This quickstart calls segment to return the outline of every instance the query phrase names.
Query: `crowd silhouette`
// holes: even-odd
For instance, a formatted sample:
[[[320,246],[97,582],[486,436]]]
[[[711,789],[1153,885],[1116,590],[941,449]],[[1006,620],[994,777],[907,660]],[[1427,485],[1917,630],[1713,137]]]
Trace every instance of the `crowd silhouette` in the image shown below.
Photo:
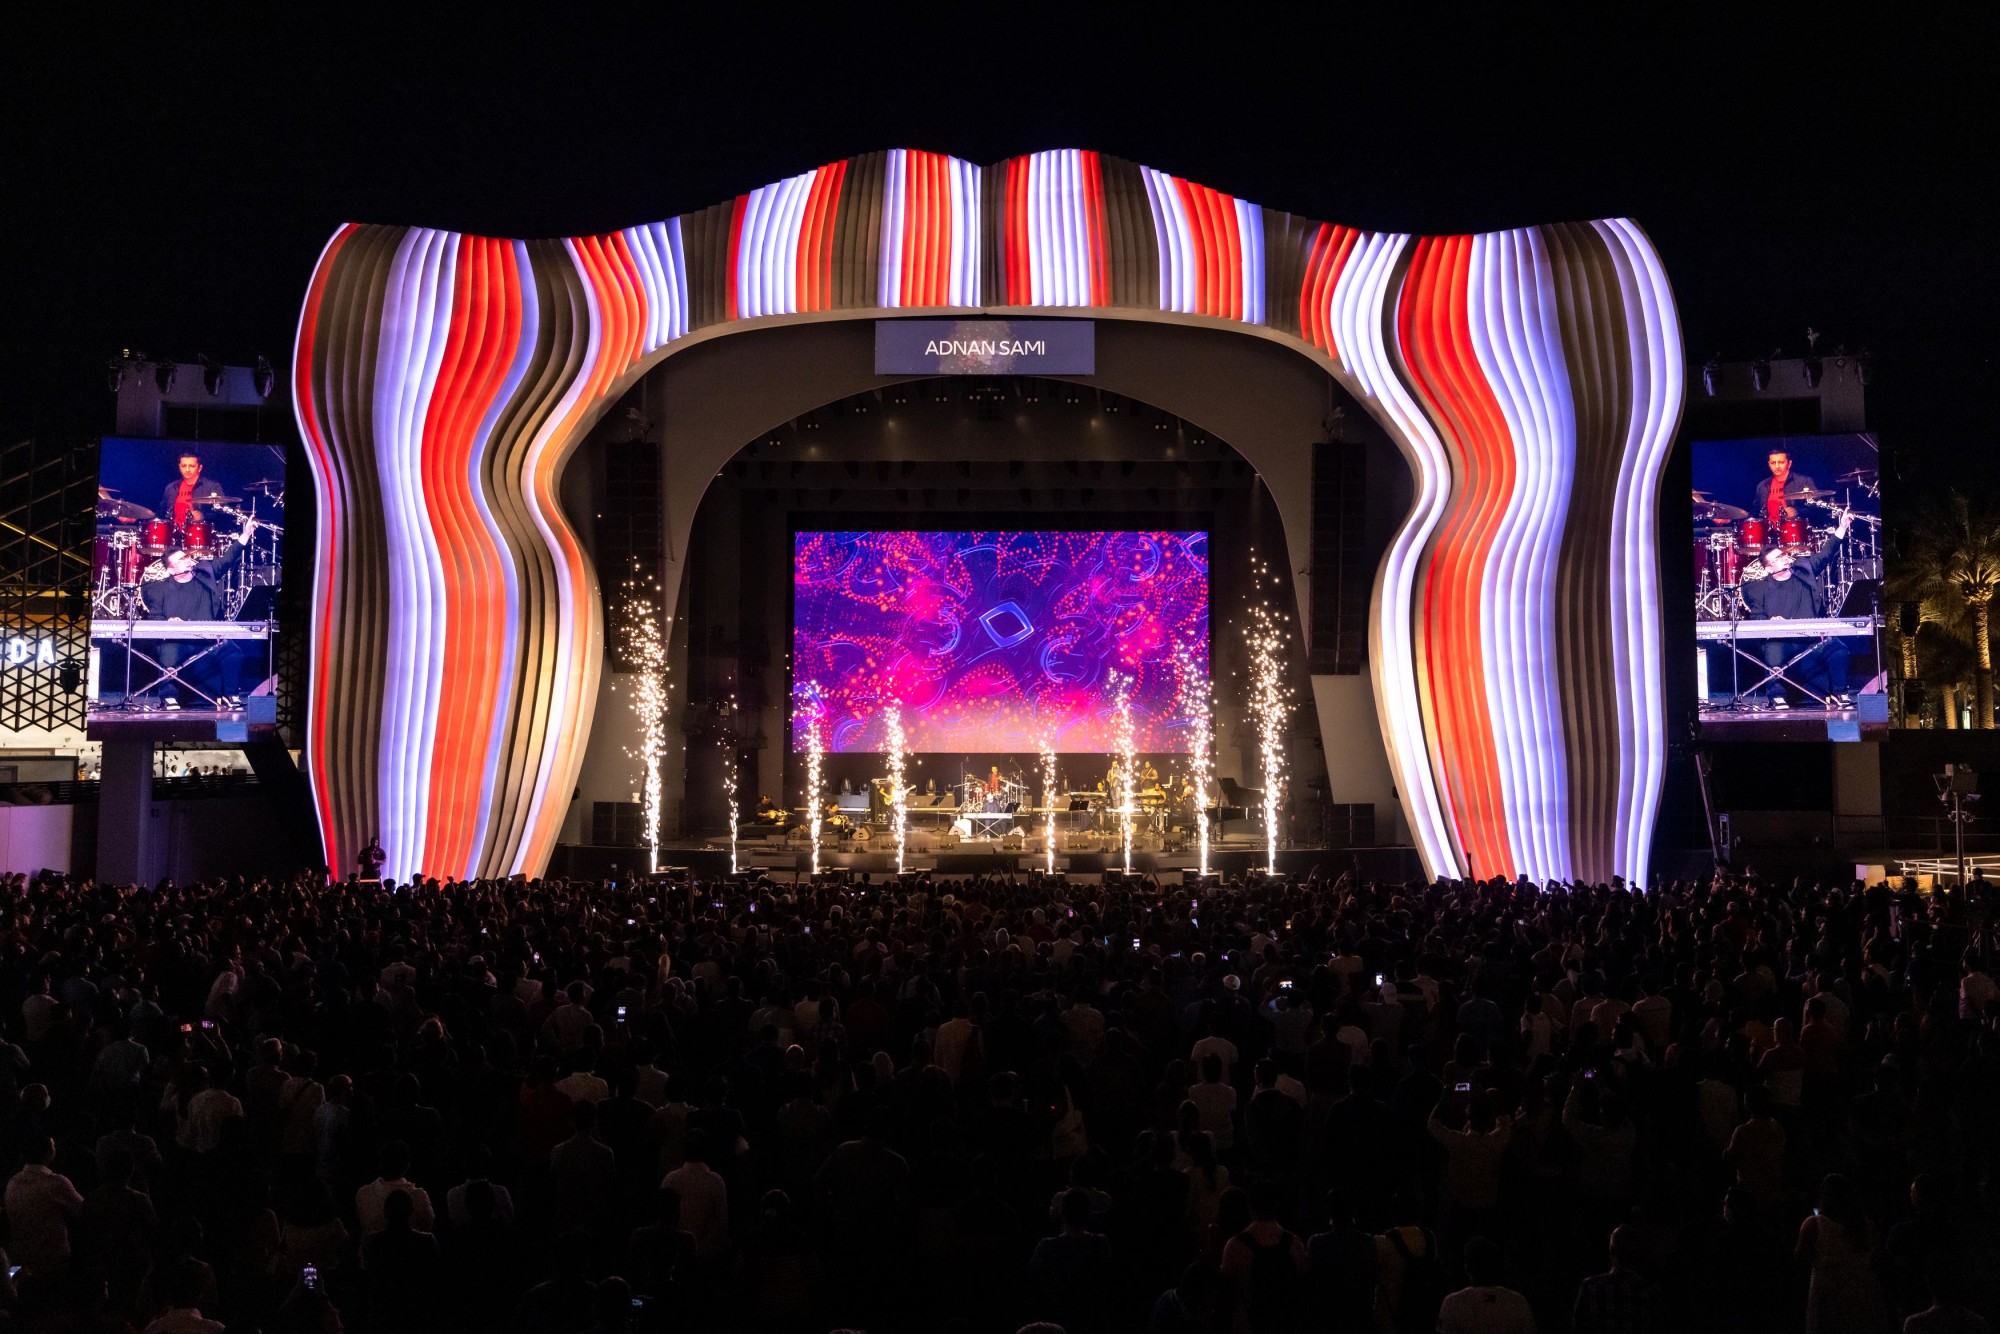
[[[698,881],[684,875],[474,883],[230,882],[129,888],[15,875],[0,898],[0,1159],[4,1159],[5,1331],[904,1331],[1202,1334],[1744,1331],[1963,1334],[2000,1316],[2000,1221],[1991,1196],[2000,1123],[2000,1020],[1985,883],[1951,892],[1726,876],[1651,890],[1511,881],[1379,884],[1320,870],[1295,880],[1076,883],[1033,877]]]

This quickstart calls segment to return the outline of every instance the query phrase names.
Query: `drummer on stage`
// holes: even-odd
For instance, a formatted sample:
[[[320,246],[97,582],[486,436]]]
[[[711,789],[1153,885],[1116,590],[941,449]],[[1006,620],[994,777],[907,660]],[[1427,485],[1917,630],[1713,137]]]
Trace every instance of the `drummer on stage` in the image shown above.
[[[1751,619],[1769,621],[1810,619],[1832,614],[1836,609],[1827,608],[1819,573],[1833,555],[1836,543],[1847,536],[1852,515],[1842,513],[1831,536],[1810,553],[1796,556],[1774,548],[1762,557],[1766,577],[1745,583],[1743,597]],[[1842,709],[1854,707],[1847,690],[1847,649],[1841,637],[1829,637],[1788,670],[1790,677],[1826,698],[1829,708]],[[1781,668],[1798,649],[1798,640],[1765,638],[1759,645],[1760,656],[1774,671]],[[1774,710],[1790,709],[1783,676],[1774,676],[1767,686],[1769,702]],[[1744,637],[1753,637],[1756,631],[1746,623]]]
[[[1776,448],[1768,452],[1766,462],[1771,476],[1757,483],[1751,515],[1766,520],[1772,530],[1772,540],[1776,539],[1776,530],[1783,520],[1799,517],[1792,499],[1818,490],[1812,478],[1794,471],[1791,456],[1784,448]]]
[[[166,486],[156,513],[169,519],[176,534],[184,531],[190,522],[207,518],[201,509],[202,504],[223,498],[226,493],[219,483],[203,477],[203,465],[200,456],[191,451],[182,451],[178,461],[179,479]]]

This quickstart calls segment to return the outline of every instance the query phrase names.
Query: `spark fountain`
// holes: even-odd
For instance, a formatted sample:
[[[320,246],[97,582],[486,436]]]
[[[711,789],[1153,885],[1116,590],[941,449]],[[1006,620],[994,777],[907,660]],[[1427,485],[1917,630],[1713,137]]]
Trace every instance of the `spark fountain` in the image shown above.
[[[1132,868],[1132,853],[1135,825],[1134,765],[1136,757],[1136,743],[1131,711],[1130,690],[1132,679],[1113,673],[1112,680],[1115,690],[1114,715],[1114,733],[1119,756],[1120,775],[1118,793],[1121,822],[1124,873],[1130,875]]]
[[[892,702],[884,711],[885,758],[892,805],[897,872],[899,876],[904,872],[907,834],[907,793],[905,783],[906,742],[900,706]]]
[[[806,746],[807,752],[805,809],[811,844],[811,875],[816,879],[821,871],[820,857],[821,817],[820,797],[823,779],[824,739],[821,727],[821,712],[818,700],[810,700],[806,714]]]
[[[657,581],[634,559],[621,586],[620,622],[624,660],[632,667],[631,707],[638,724],[638,745],[626,750],[641,766],[642,835],[647,849],[650,869],[657,871],[662,815],[662,763],[667,742],[667,720],[669,700],[667,637],[661,620]]]
[[[1291,702],[1283,671],[1285,635],[1275,610],[1267,599],[1258,603],[1250,612],[1251,624],[1247,640],[1251,655],[1249,711],[1255,727],[1262,756],[1263,808],[1267,847],[1266,871],[1275,874],[1279,807],[1281,803],[1285,764],[1283,743]]]
[[[1056,868],[1057,824],[1057,761],[1052,741],[1046,739],[1042,742],[1040,757],[1043,789],[1045,860],[1045,872],[1053,876]]]
[[[1212,771],[1213,728],[1212,705],[1205,672],[1198,672],[1190,651],[1184,645],[1175,656],[1183,692],[1181,712],[1189,719],[1189,777],[1195,793],[1193,817],[1197,831],[1199,855],[1199,874],[1205,878],[1210,872],[1210,831],[1207,817]]]
[[[735,727],[736,699],[732,694],[729,698],[728,713],[729,722],[723,733],[723,767],[729,822],[730,863],[732,876],[740,874],[738,847],[739,806],[738,801],[738,768]]]

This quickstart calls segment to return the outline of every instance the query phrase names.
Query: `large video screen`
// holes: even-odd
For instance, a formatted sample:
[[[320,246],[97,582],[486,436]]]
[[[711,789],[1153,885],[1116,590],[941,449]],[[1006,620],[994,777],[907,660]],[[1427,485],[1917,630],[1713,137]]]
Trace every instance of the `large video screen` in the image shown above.
[[[1127,699],[1135,751],[1151,753],[1185,752],[1191,702],[1207,700],[1209,665],[1208,534],[1195,531],[842,531],[796,533],[793,651],[794,749],[806,748],[807,718],[816,711],[825,748],[834,753],[884,750],[883,709],[898,705],[908,748],[916,752],[1111,752],[1119,749],[1118,695]]]
[[[1881,650],[1885,605],[1878,450],[1871,434],[1837,434],[1693,443],[1692,447],[1696,654],[1701,733],[1705,739],[1859,741],[1887,730],[1890,703]]]
[[[94,738],[242,742],[271,734],[275,727],[272,644],[282,561],[285,496],[284,450],[274,445],[107,438],[101,443],[91,618],[91,666],[86,707],[87,734]]]

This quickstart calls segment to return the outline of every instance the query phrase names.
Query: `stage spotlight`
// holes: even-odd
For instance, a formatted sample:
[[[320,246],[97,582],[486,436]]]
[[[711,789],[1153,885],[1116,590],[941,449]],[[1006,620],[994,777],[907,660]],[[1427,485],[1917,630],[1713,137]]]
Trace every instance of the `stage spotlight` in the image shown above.
[[[204,388],[211,397],[218,395],[224,378],[224,367],[205,353],[197,353]]]
[[[154,364],[154,378],[158,392],[163,395],[171,393],[177,380],[178,368],[176,364],[169,361],[161,361]]]
[[[1872,355],[1865,350],[1854,359],[1860,384],[1865,387],[1870,385],[1872,377]]]
[[[1771,375],[1771,362],[1768,356],[1752,361],[1751,368],[1753,386],[1756,391],[1761,392],[1768,387]]]
[[[1039,389],[1031,383],[1023,386],[1022,399],[1026,404],[1039,404]]]
[[[1197,446],[1206,445],[1208,442],[1208,437],[1200,431],[1196,431],[1190,438],[1190,444]]]
[[[870,410],[870,404],[865,400],[859,400],[854,403],[853,410],[857,416],[867,416]]]
[[[934,388],[933,395],[933,402],[939,404],[945,404],[950,402],[951,396],[948,387],[941,383]]]
[[[1719,355],[1712,355],[1701,367],[1701,380],[1706,396],[1713,397],[1716,393],[1722,369]]]
[[[1107,396],[1105,403],[1104,411],[1108,414],[1114,415],[1120,412],[1119,402],[1115,396]]]
[[[110,393],[116,394],[121,388],[123,376],[124,361],[120,358],[111,358],[108,364],[107,373],[107,387]]]
[[[1806,384],[1810,387],[1817,387],[1820,383],[1823,376],[1824,365],[1821,359],[1815,355],[1809,355],[1802,361],[1802,368]]]
[[[821,428],[821,424],[816,414],[809,414],[800,424],[802,430],[817,431]]]
[[[1153,429],[1157,432],[1162,433],[1167,432],[1170,428],[1170,420],[1167,415],[1163,413],[1157,418],[1153,424]]]
[[[1081,394],[1074,385],[1070,385],[1066,390],[1063,401],[1067,406],[1077,406],[1081,401]]]
[[[261,398],[269,398],[275,386],[276,372],[267,357],[259,354],[255,359],[253,374],[253,386]]]
[[[908,402],[908,396],[903,386],[899,384],[889,389],[889,400],[893,405],[902,406]]]

